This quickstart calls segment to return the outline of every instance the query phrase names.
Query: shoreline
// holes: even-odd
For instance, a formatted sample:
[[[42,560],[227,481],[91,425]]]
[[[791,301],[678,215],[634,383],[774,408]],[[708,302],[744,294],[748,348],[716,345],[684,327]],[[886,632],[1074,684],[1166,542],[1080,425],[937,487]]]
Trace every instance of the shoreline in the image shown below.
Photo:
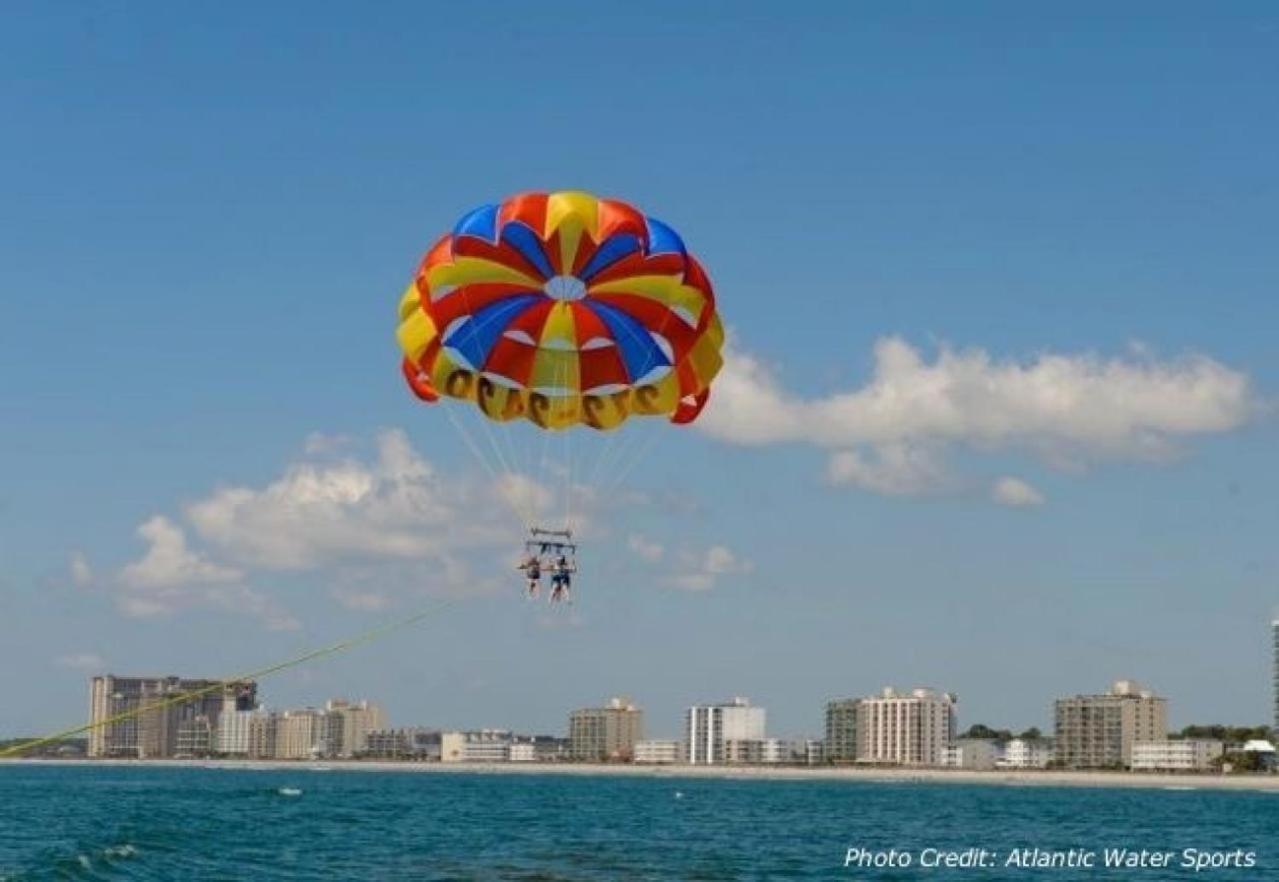
[[[1218,790],[1279,792],[1279,774],[1224,775],[1183,773],[1092,772],[1057,770],[977,770],[920,768],[803,767],[651,765],[577,763],[452,763],[397,761],[319,760],[311,761],[220,759],[198,760],[161,759],[147,760],[109,759],[0,758],[0,769],[11,766],[219,769],[244,771],[353,772],[386,772],[432,774],[556,775],[678,779],[765,780],[921,784],[951,784],[1047,787],[1160,789],[1165,790]]]

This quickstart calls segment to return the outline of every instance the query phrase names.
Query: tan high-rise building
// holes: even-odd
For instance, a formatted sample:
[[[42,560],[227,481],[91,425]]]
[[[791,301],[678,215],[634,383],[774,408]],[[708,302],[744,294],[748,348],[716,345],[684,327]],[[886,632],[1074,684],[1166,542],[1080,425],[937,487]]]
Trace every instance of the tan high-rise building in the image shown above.
[[[1079,695],[1055,701],[1055,761],[1068,768],[1120,768],[1131,766],[1133,743],[1138,742],[1161,742],[1167,739],[1166,700],[1128,680],[1119,680],[1114,683],[1108,693],[1096,695]]]
[[[218,718],[223,709],[252,709],[256,704],[256,682],[186,679],[174,676],[158,677],[121,677],[106,675],[91,678],[89,757],[159,758],[209,753],[214,749],[212,733],[216,731]]]
[[[284,711],[278,715],[276,723],[274,759],[310,759],[318,754],[322,737],[325,717],[321,711],[309,709]]]
[[[320,747],[324,755],[345,758],[361,755],[367,750],[368,732],[385,729],[384,715],[380,707],[367,701],[351,702],[344,699],[332,699],[326,703],[324,731]]]
[[[857,760],[863,762],[909,765],[941,765],[944,749],[954,740],[957,724],[957,699],[953,694],[918,688],[908,693],[901,693],[886,687],[879,696],[865,698],[858,701],[856,721]]]
[[[614,697],[605,707],[580,709],[572,712],[569,718],[570,755],[574,760],[591,761],[628,761],[633,758],[635,743],[643,739],[643,711],[627,699]]]

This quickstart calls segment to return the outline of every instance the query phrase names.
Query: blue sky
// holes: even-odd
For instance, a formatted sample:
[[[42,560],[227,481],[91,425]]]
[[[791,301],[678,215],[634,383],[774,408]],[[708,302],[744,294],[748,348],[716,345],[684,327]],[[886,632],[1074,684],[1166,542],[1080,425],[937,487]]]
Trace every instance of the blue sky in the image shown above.
[[[0,39],[0,389],[0,685],[0,735],[71,724],[85,713],[87,668],[214,675],[260,665],[414,609],[441,593],[464,598],[437,622],[265,684],[271,704],[314,703],[340,693],[383,701],[396,723],[560,729],[568,709],[624,692],[649,709],[653,734],[675,734],[680,707],[742,693],[767,706],[776,734],[817,733],[826,698],[923,683],[959,692],[962,721],[1046,726],[1051,698],[1134,676],[1170,696],[1173,721],[1264,722],[1270,708],[1266,624],[1279,598],[1273,393],[1279,384],[1274,228],[1279,201],[1279,15],[1266,4],[1079,4],[1054,12],[1021,4],[722,4],[554,4],[533,16],[520,4],[474,6],[291,4],[255,9],[9,5]],[[733,339],[735,392],[717,394],[702,430],[662,432],[616,502],[595,507],[578,609],[556,618],[519,601],[511,563],[519,527],[483,490],[485,477],[439,408],[419,407],[402,387],[393,335],[396,302],[423,250],[466,209],[520,190],[568,188],[624,197],[676,226],[710,271]],[[261,544],[300,474],[329,487],[372,480],[374,491],[295,548]],[[404,489],[437,494],[449,526],[419,520],[424,548],[388,553],[365,535]]]

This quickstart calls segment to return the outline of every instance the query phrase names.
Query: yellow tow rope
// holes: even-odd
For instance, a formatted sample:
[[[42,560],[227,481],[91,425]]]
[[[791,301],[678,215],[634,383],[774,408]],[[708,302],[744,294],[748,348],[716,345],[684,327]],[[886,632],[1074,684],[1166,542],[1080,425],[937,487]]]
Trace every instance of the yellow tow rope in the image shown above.
[[[156,710],[191,701],[220,690],[229,682],[248,680],[259,680],[270,675],[316,659],[335,654],[372,641],[431,617],[456,603],[456,599],[443,601],[405,618],[383,624],[360,634],[320,648],[310,650],[294,658],[259,669],[219,680],[210,686],[173,695],[158,701],[96,721],[66,729],[38,738],[29,740],[0,750],[0,758],[18,756],[38,747],[130,719]]]

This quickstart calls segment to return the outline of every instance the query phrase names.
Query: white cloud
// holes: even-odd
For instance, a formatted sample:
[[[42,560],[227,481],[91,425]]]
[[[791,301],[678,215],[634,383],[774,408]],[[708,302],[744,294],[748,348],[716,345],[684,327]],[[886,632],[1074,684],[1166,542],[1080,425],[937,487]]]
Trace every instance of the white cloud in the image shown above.
[[[316,431],[309,434],[304,442],[304,452],[309,455],[325,455],[337,453],[351,446],[353,440],[348,436],[340,434],[332,435]]]
[[[223,583],[237,581],[243,576],[238,570],[216,564],[188,548],[184,531],[164,516],[154,516],[139,527],[136,533],[149,544],[147,551],[141,559],[125,566],[121,573],[121,580],[129,588],[146,591],[167,589],[193,584]]]
[[[630,534],[627,541],[627,546],[635,555],[648,562],[653,563],[661,560],[665,550],[663,545],[638,534]]]
[[[485,484],[441,474],[415,452],[402,431],[387,431],[378,436],[376,454],[368,459],[334,455],[352,442],[313,434],[305,444],[309,452],[264,486],[225,486],[183,507],[186,527],[165,516],[152,517],[137,530],[148,546],[141,558],[124,566],[113,581],[119,610],[130,617],[162,616],[186,609],[221,609],[253,616],[272,628],[295,629],[299,623],[259,586],[282,573],[319,573],[332,599],[348,608],[376,612],[394,605],[394,595],[431,592],[454,596],[491,593],[499,587],[490,575],[475,573],[467,556],[478,552],[491,559],[496,548],[512,555],[524,537],[504,503],[517,498],[547,504],[553,499],[544,487],[518,474]]]
[[[902,442],[881,445],[865,451],[849,450],[835,452],[828,460],[827,479],[834,485],[851,485],[887,495],[916,495],[944,489],[950,482],[944,467],[932,446]]]
[[[217,608],[257,618],[272,630],[293,630],[300,624],[270,598],[243,584],[244,574],[240,570],[213,562],[204,555],[189,548],[184,530],[164,516],[155,516],[142,524],[137,532],[149,545],[142,558],[125,566],[118,575],[116,603],[126,616],[144,618],[168,615],[185,608]]]
[[[1032,507],[1042,505],[1046,500],[1042,493],[1026,482],[1015,477],[1007,476],[997,480],[991,487],[991,498],[996,502],[1003,505],[1014,507]]]
[[[750,446],[802,441],[833,452],[828,474],[832,480],[886,493],[919,493],[944,486],[949,479],[938,458],[949,444],[984,452],[1016,449],[1032,452],[1048,464],[1085,466],[1108,459],[1159,461],[1175,453],[1181,439],[1238,429],[1259,407],[1248,376],[1201,354],[1163,361],[1136,347],[1127,357],[1106,358],[1093,354],[1041,354],[1025,361],[996,359],[980,348],[958,350],[943,346],[931,360],[899,337],[885,337],[875,342],[873,375],[862,387],[817,398],[803,398],[784,389],[771,368],[731,345],[726,348],[726,362],[705,415],[695,424],[713,437]]]
[[[93,653],[75,653],[58,657],[55,662],[58,666],[81,671],[103,671],[105,667],[105,662],[101,656]]]
[[[722,577],[750,573],[753,569],[753,563],[740,557],[723,545],[714,545],[699,554],[691,552],[682,552],[680,556],[681,569],[667,579],[670,585],[686,590],[695,591],[703,591],[712,589]]]
[[[421,560],[437,557],[447,549],[509,537],[509,528],[502,534],[497,528],[505,511],[459,481],[444,482],[429,464],[415,453],[402,431],[387,431],[379,437],[377,459],[369,464],[352,459],[326,464],[307,462],[291,465],[279,479],[262,488],[228,487],[188,506],[186,513],[198,536],[241,565],[280,570],[306,570],[337,561],[357,559]],[[496,494],[532,492],[520,478],[492,492]]]
[[[333,590],[332,595],[340,604],[349,609],[368,612],[380,612],[390,607],[390,599],[385,593],[372,590],[360,590],[344,587],[338,587]]]
[[[72,583],[75,587],[84,588],[92,585],[94,577],[92,569],[86,557],[82,552],[77,551],[72,554],[70,561],[69,568]]]

